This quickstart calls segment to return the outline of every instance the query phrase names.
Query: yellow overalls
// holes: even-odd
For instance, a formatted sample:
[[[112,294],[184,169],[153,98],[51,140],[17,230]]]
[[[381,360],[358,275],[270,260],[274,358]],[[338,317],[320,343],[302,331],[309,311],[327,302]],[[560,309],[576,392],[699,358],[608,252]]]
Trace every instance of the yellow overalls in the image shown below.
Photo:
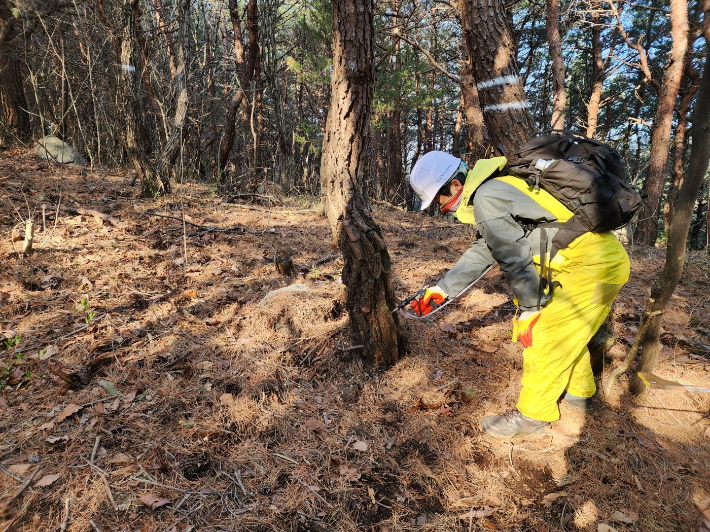
[[[609,313],[613,300],[629,277],[630,265],[627,252],[611,232],[600,233],[586,233],[574,240],[568,247],[558,251],[556,256],[546,262],[551,268],[553,281],[560,282],[553,296],[541,310],[540,317],[532,331],[533,341],[532,346],[523,350],[523,367],[522,388],[516,408],[524,415],[537,420],[552,421],[559,419],[558,400],[564,390],[576,396],[592,397],[596,390],[587,345]],[[512,185],[563,222],[573,214],[543,189],[535,191],[521,179],[510,176],[493,178]],[[472,210],[456,213],[462,222],[475,223]],[[487,163],[490,168],[504,165],[496,158]],[[533,253],[533,263],[540,272],[540,258]],[[475,176],[476,188],[484,181]]]

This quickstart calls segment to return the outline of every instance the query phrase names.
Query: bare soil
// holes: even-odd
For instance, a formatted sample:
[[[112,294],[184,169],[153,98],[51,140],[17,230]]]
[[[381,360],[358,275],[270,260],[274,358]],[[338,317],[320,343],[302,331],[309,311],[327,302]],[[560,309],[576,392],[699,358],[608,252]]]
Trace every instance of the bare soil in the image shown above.
[[[710,393],[654,390],[638,399],[628,395],[626,375],[610,393],[598,392],[591,412],[578,413],[561,404],[561,420],[540,436],[509,442],[494,441],[479,430],[482,415],[514,409],[521,375],[521,346],[511,343],[512,295],[496,267],[467,295],[430,320],[400,319],[404,356],[395,366],[383,370],[369,367],[349,332],[339,260],[327,222],[313,198],[280,197],[276,186],[252,196],[226,197],[203,185],[178,184],[170,197],[140,200],[125,171],[86,172],[76,168],[49,166],[24,150],[0,152],[0,356],[0,531],[191,530],[309,531],[632,530],[710,530]],[[373,204],[393,261],[392,285],[401,298],[440,278],[474,239],[472,228]],[[683,277],[664,320],[663,351],[655,372],[664,378],[710,388],[710,262],[705,254],[690,254]],[[610,324],[615,336],[598,382],[627,354],[653,281],[664,262],[664,249],[630,249],[633,276],[616,301]],[[21,254],[27,215],[35,220],[34,254]]]

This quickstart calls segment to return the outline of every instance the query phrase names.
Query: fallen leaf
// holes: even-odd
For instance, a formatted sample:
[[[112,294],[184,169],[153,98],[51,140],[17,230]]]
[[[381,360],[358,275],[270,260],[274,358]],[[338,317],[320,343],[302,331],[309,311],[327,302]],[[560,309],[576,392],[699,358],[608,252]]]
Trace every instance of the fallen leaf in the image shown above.
[[[93,285],[89,279],[87,277],[83,276],[81,278],[81,288],[85,287],[84,286],[88,287],[89,290],[93,290]]]
[[[229,405],[233,404],[234,400],[233,394],[229,393],[223,393],[220,397],[220,403],[224,405]]]
[[[340,464],[339,469],[339,473],[347,479],[345,480],[354,480],[352,481],[358,480],[361,476],[356,467],[352,466],[348,466],[347,464]]]
[[[125,404],[129,404],[133,402],[136,396],[136,392],[134,391],[127,394],[123,397],[123,401]]]
[[[440,325],[440,329],[444,332],[447,332],[452,334],[456,333],[456,329],[454,325],[449,323],[444,322]]]
[[[103,404],[99,402],[94,405],[94,410],[97,415],[104,415],[106,414],[106,410]]]
[[[0,407],[6,407],[8,406],[8,402],[7,401],[4,397],[0,397]]]
[[[25,463],[20,463],[22,464],[17,464],[11,465],[8,467],[9,471],[15,474],[19,475],[23,475],[31,466],[31,464]]]
[[[604,523],[598,523],[598,532],[616,532],[618,531],[614,528]]]
[[[420,526],[425,525],[427,521],[426,514],[421,514],[423,515],[418,516],[416,521],[416,525]]]
[[[26,358],[30,359],[38,359],[42,361],[46,360],[58,353],[58,349],[54,345],[50,345],[40,350],[35,354],[31,355]]]
[[[48,443],[52,444],[61,441],[68,441],[70,437],[66,436],[62,436],[60,437],[50,437],[45,440]]]
[[[54,428],[54,422],[50,422],[52,421],[39,425],[38,430],[50,430]]]
[[[189,289],[191,290],[187,290],[184,292],[184,296],[190,298],[197,298],[197,290],[193,289]],[[189,273],[185,275],[189,276],[191,274]]]
[[[68,417],[80,411],[81,407],[75,404],[71,403],[66,406],[64,410],[61,412],[57,418],[57,423],[61,423]]]
[[[48,275],[42,278],[41,285],[42,289],[56,288],[62,280],[60,277],[52,275]]]
[[[152,493],[146,493],[148,494],[143,494],[138,497],[139,500],[148,506],[152,509],[156,509],[160,507],[170,503],[171,500],[164,498]]]
[[[308,430],[322,430],[324,427],[324,423],[320,419],[313,417],[308,419],[304,422],[303,427]]]
[[[499,347],[487,344],[486,344],[481,347],[481,350],[487,353],[495,353]]]
[[[358,441],[353,444],[353,449],[361,451],[367,451],[368,447],[368,444],[364,441]]]
[[[133,459],[128,455],[124,453],[117,453],[110,461],[110,463],[125,463],[132,462]]]
[[[124,397],[124,395],[119,391],[118,391],[112,383],[108,381],[100,380],[99,383],[100,386],[104,387],[109,394],[118,396],[120,397]]]
[[[547,494],[543,499],[543,503],[545,507],[549,508],[551,507],[553,502],[557,500],[558,498],[566,496],[568,494],[564,491],[559,491],[561,492],[555,492]]]
[[[630,524],[636,523],[638,520],[638,512],[631,510],[626,509],[622,509],[613,513],[610,521],[615,521]]]
[[[637,487],[639,491],[644,492],[644,490],[637,476],[634,473],[633,477],[635,481]]]
[[[46,475],[44,476],[33,485],[36,487],[43,487],[51,485],[53,483],[61,477],[61,474],[56,474],[52,475]]]
[[[480,510],[472,510],[466,513],[458,515],[459,519],[466,519],[486,517],[496,512],[498,508],[487,508]]]

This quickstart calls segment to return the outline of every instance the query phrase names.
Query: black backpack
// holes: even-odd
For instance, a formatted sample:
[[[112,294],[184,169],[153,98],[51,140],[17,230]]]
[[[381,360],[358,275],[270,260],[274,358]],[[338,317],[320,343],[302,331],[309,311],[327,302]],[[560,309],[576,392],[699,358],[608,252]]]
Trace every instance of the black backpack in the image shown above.
[[[573,216],[567,222],[556,222],[539,225],[533,224],[527,228],[541,227],[541,277],[538,298],[538,309],[551,298],[558,282],[551,280],[551,271],[546,265],[548,246],[545,228],[559,228],[552,242],[549,258],[554,257],[558,250],[565,248],[579,236],[587,232],[603,232],[619,228],[629,223],[641,206],[646,194],[630,185],[628,167],[617,151],[603,143],[589,138],[580,133],[566,130],[549,130],[530,140],[508,158],[507,167],[500,173],[523,178],[531,188],[545,190],[572,212]]]
[[[629,177],[628,167],[616,150],[601,142],[591,139],[580,133],[566,130],[550,130],[529,141],[509,157],[504,173],[525,179],[527,184],[537,190],[541,188],[549,193],[574,214],[567,222],[547,225],[560,229],[553,240],[552,256],[559,249],[565,248],[576,238],[586,232],[603,232],[619,228],[629,223],[642,204],[644,194],[628,183]]]

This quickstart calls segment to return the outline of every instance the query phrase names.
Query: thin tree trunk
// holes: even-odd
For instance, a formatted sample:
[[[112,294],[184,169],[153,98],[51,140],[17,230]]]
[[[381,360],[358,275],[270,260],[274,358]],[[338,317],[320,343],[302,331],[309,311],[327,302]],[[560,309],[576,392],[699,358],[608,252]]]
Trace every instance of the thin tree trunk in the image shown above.
[[[664,311],[683,273],[689,225],[693,214],[695,202],[708,170],[710,156],[710,32],[706,32],[707,49],[705,66],[692,117],[693,131],[689,168],[678,195],[674,217],[669,231],[666,258],[664,269],[653,285],[650,297],[655,301],[648,310],[653,311]],[[653,372],[660,348],[659,340],[662,318],[662,314],[654,317],[644,337],[637,370],[643,372]],[[630,388],[633,394],[643,393],[646,385],[634,374]],[[710,15],[710,0],[705,0],[705,13]]]
[[[8,133],[15,135],[23,143],[31,138],[31,130],[29,117],[22,78],[20,71],[20,62],[14,52],[14,42],[17,37],[15,29],[15,19],[7,6],[3,3],[0,7],[0,16],[3,20],[3,24],[0,28],[0,104],[3,122]],[[2,138],[0,138],[0,145],[2,145]]]
[[[598,121],[598,116],[600,105],[605,74],[605,67],[602,55],[601,30],[602,32],[601,18],[599,14],[601,7],[599,2],[592,2],[592,88],[587,109],[587,128],[586,135],[591,138],[595,137]]]
[[[159,179],[145,154],[145,147],[149,141],[143,137],[143,129],[141,124],[142,116],[140,105],[140,65],[136,35],[136,12],[138,0],[124,0],[123,7],[123,34],[120,47],[121,52],[120,59],[121,67],[120,86],[125,124],[125,149],[142,184],[142,190],[141,194],[145,197],[151,197],[169,192],[170,184]]]
[[[705,243],[701,241],[701,231],[705,223],[705,219],[707,204],[707,191],[705,190],[706,186],[700,189],[701,190],[698,196],[696,209],[695,210],[695,221],[691,226],[689,241],[691,249],[703,249]]]
[[[342,252],[344,264],[342,277],[347,289],[346,304],[354,332],[363,346],[364,356],[380,365],[394,363],[398,358],[398,343],[395,317],[392,313],[395,303],[389,282],[391,267],[389,255],[379,228],[372,218],[364,180],[374,84],[374,21],[372,0],[333,0],[333,52],[332,97],[325,134],[321,168],[321,181],[324,209],[330,223],[334,238]]]
[[[454,126],[454,130],[452,144],[452,154],[456,157],[461,157],[461,153],[460,140],[462,127],[464,107],[463,90],[460,95],[459,101],[459,105],[456,112],[456,116]]]
[[[658,99],[658,104],[652,128],[649,169],[644,189],[648,196],[641,213],[635,235],[635,239],[640,245],[653,246],[657,238],[658,228],[659,208],[665,180],[667,173],[668,149],[675,101],[679,91],[688,43],[688,13],[686,0],[670,0],[671,32],[673,43],[668,66],[664,75]]]
[[[176,90],[177,100],[174,119],[169,126],[169,136],[157,165],[157,171],[163,183],[169,183],[170,174],[181,148],[184,125],[188,107],[188,93],[186,84],[187,72],[187,65],[185,47],[188,36],[187,32],[189,17],[190,0],[181,0],[177,13],[178,21],[177,55],[175,59],[175,73],[173,80]]]
[[[501,144],[508,154],[529,139],[533,131],[533,121],[526,99],[516,59],[517,51],[513,36],[511,15],[503,0],[459,0],[463,34],[472,60],[472,72],[476,81],[485,121],[493,145]]]
[[[681,90],[681,94],[680,103],[677,112],[678,117],[673,144],[673,161],[671,185],[667,195],[663,210],[664,231],[667,235],[672,221],[675,204],[679,189],[682,185],[684,177],[685,156],[688,148],[687,129],[688,114],[692,99],[698,89],[698,85],[689,79],[689,84]],[[686,65],[686,71],[693,68],[689,61]]]
[[[562,54],[560,33],[559,32],[559,0],[547,0],[547,33],[552,72],[553,94],[553,105],[551,123],[552,129],[563,129],[565,122],[566,91],[565,82],[565,69]]]

